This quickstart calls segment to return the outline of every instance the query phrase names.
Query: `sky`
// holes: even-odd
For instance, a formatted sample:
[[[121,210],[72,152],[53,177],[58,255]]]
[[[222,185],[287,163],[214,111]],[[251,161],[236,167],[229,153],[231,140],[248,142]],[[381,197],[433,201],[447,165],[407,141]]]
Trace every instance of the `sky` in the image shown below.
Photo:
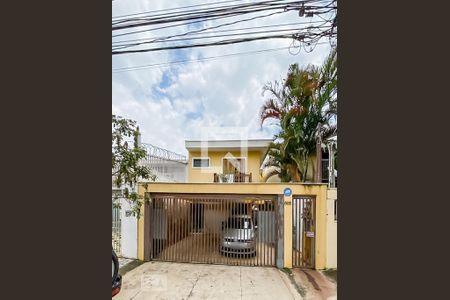
[[[191,63],[171,65],[167,67],[155,67],[125,72],[112,72],[112,113],[127,118],[136,120],[142,133],[142,142],[149,143],[184,155],[188,154],[184,145],[185,140],[206,139],[237,139],[272,138],[277,131],[276,125],[268,123],[261,126],[259,115],[261,107],[268,94],[262,95],[263,86],[267,83],[284,78],[290,64],[297,63],[301,65],[313,64],[320,65],[330,50],[330,44],[319,45],[309,54],[302,49],[298,55],[291,55],[287,49],[277,51],[237,56]],[[244,52],[284,47],[288,47],[293,41],[286,39],[272,39],[231,45],[119,55],[112,56],[112,69],[148,65],[188,59],[193,59]],[[112,17],[191,5],[213,3],[219,1],[179,0],[170,1],[152,0],[114,0],[112,4]],[[219,29],[238,28],[297,22],[307,22],[314,19],[299,18],[298,12],[293,11],[265,18],[240,23]],[[122,38],[137,38],[163,36],[175,33],[182,33],[193,29],[192,25],[145,33]],[[225,21],[209,21],[204,24],[196,24],[196,28],[208,27]],[[255,1],[238,1],[242,3]],[[243,17],[229,19],[236,20]],[[113,41],[121,39],[117,37]]]

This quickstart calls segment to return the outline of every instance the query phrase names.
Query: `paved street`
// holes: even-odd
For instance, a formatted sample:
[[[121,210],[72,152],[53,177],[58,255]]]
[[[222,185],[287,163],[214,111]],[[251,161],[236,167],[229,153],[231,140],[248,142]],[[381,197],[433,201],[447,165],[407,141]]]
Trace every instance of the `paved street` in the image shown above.
[[[274,267],[255,267],[215,265],[183,263],[155,262],[147,262],[126,273],[123,277],[122,291],[113,300],[169,299],[280,299],[313,299],[307,297],[309,284],[304,286],[303,297],[290,276]],[[314,299],[327,299],[318,297]]]

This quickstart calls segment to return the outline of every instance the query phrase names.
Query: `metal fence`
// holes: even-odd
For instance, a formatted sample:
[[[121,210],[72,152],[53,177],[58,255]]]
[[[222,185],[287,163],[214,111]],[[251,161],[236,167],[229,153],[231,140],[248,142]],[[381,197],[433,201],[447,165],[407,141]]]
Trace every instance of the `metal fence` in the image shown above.
[[[121,255],[121,209],[113,204],[112,209],[112,244],[113,248],[117,255]]]
[[[276,196],[226,195],[211,195],[151,194],[151,200],[145,210],[146,215],[145,244],[145,254],[148,259],[167,261],[256,266],[274,266],[276,262],[276,232],[277,227]]]

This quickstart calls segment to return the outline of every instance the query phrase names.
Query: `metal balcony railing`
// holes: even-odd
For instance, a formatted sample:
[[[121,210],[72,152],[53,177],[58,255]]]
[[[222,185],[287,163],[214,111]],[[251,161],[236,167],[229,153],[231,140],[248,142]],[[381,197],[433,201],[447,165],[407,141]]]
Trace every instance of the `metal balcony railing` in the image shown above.
[[[247,174],[245,173],[237,172],[235,173],[222,174],[220,173],[214,173],[214,182],[217,183],[237,183],[252,182],[252,173]]]

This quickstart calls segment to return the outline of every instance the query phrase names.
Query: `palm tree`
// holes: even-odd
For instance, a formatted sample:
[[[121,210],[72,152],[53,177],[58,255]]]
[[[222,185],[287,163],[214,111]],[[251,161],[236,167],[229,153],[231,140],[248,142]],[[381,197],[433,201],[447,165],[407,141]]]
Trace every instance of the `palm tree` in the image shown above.
[[[265,168],[268,168],[268,172],[264,176],[264,180],[267,181],[271,176],[278,175],[282,182],[287,182],[291,181],[292,175],[297,171],[293,169],[295,166],[290,158],[286,156],[286,152],[282,148],[280,143],[271,143],[268,148],[266,155],[269,159],[264,165]]]
[[[291,65],[288,71],[287,78],[281,83],[268,84],[264,87],[263,92],[269,91],[272,97],[265,101],[260,114],[262,124],[268,119],[275,119],[280,126],[280,132],[276,137],[279,141],[270,145],[268,153],[273,159],[269,160],[268,165],[277,167],[273,173],[278,175],[282,181],[307,181],[312,154],[316,151],[316,165],[312,164],[312,172],[317,181],[320,174],[320,168],[322,141],[337,133],[336,123],[337,103],[336,91],[337,87],[337,77],[336,50],[332,50],[320,68],[312,65],[301,68],[296,64]]]

